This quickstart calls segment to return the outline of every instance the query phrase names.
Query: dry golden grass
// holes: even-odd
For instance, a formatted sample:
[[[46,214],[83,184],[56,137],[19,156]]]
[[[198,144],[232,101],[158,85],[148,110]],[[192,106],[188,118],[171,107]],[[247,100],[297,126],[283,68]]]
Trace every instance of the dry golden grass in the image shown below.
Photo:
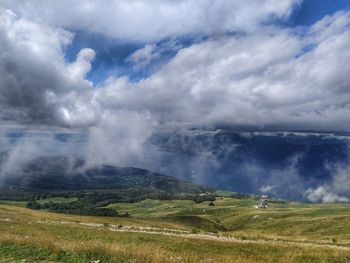
[[[107,255],[111,256],[112,260],[116,260],[132,262],[153,262],[157,263],[168,262],[221,262],[225,263],[234,262],[245,262],[249,263],[258,262],[304,262],[303,259],[307,259],[310,262],[328,262],[327,258],[334,262],[347,262],[349,254],[345,251],[339,250],[305,249],[295,249],[295,247],[290,247],[280,248],[286,250],[281,254],[281,250],[274,255],[275,248],[271,247],[272,253],[266,254],[267,249],[261,249],[265,254],[259,256],[259,247],[252,246],[252,254],[244,254],[243,251],[236,253],[220,255],[206,251],[200,254],[196,252],[173,252],[158,246],[143,244],[131,244],[123,245],[116,242],[107,242],[99,240],[79,241],[57,240],[51,237],[37,236],[26,238],[22,236],[13,234],[5,234],[0,237],[1,241],[10,241],[18,244],[38,246],[47,249],[51,253],[56,254],[62,251],[73,251],[77,253],[87,253],[91,254],[96,258],[101,258]],[[235,246],[241,244],[232,244]]]
[[[46,224],[41,222],[49,221],[85,223],[125,224],[137,226],[165,227],[172,228],[172,223],[155,220],[143,220],[115,218],[87,217],[49,213],[42,211],[37,211],[21,208],[0,205],[0,249],[2,244],[7,244],[6,249],[15,246],[17,253],[5,249],[1,250],[5,259],[11,256],[21,259],[22,247],[32,248],[32,256],[37,256],[41,253],[51,260],[62,262],[90,262],[85,260],[101,259],[105,262],[160,262],[225,262],[240,262],[244,263],[257,262],[350,262],[350,251],[334,248],[305,246],[298,244],[293,245],[289,244],[224,242],[212,240],[205,240],[174,236],[167,236],[160,234],[138,233],[123,233],[110,231],[108,227],[104,228],[87,227],[77,224]],[[185,225],[177,224],[176,228],[189,229]],[[35,248],[41,248],[43,252],[38,252]],[[65,253],[65,257],[60,257],[61,253]]]

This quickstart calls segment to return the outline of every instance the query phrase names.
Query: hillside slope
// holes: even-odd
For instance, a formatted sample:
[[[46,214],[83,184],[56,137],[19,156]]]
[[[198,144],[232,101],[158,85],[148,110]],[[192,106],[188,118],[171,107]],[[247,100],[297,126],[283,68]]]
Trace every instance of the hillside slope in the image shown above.
[[[177,179],[173,177],[153,172],[143,169],[128,167],[116,167],[104,165],[85,169],[83,160],[71,160],[64,157],[40,157],[28,163],[19,169],[7,172],[2,179],[2,187],[14,187],[29,190],[54,191],[92,190],[101,189],[105,190],[112,189],[120,189],[139,188],[151,190],[158,190],[170,193],[199,193],[211,190],[208,187],[196,185],[186,181]]]
[[[97,259],[103,262],[169,262],[173,263],[186,262],[327,262],[349,262],[350,256],[348,229],[341,225],[342,233],[337,230],[337,223],[346,224],[349,214],[346,206],[339,206],[338,215],[333,216],[328,213],[329,207],[325,207],[310,205],[304,209],[310,213],[303,216],[303,208],[298,206],[260,210],[251,206],[251,200],[247,203],[239,200],[225,198],[215,202],[216,206],[208,207],[208,203],[195,204],[187,202],[169,203],[162,201],[158,204],[151,204],[147,201],[137,204],[132,204],[127,208],[138,213],[146,205],[156,205],[157,214],[169,205],[174,209],[180,205],[184,206],[180,215],[163,218],[125,218],[115,217],[111,218],[78,216],[58,214],[5,205],[0,205],[0,261],[9,262],[75,262],[90,262]],[[208,230],[208,225],[200,222],[216,220],[220,218],[225,225],[231,225],[231,230]],[[326,217],[334,221],[334,228],[326,230],[326,225],[322,226],[322,220]],[[284,216],[288,218],[283,228],[276,227]],[[183,219],[190,216],[203,220],[194,222]],[[301,226],[305,230],[302,237],[295,229]],[[236,219],[238,210],[242,210],[244,216]],[[229,218],[242,224],[232,225]],[[331,235],[322,239],[325,230]]]

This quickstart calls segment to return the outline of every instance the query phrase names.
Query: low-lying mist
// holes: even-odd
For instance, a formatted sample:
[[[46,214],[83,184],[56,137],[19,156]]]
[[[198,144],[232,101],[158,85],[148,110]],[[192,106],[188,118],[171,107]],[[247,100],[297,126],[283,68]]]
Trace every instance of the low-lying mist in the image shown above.
[[[281,198],[317,202],[348,202],[350,197],[349,148],[349,136],[330,134],[280,132],[236,132],[229,130],[178,130],[156,131],[156,126],[147,115],[122,116],[88,130],[34,130],[19,128],[10,128],[2,129],[0,138],[1,156],[1,177],[19,173],[23,166],[43,156],[70,158],[73,164],[76,159],[84,160],[84,168],[90,168],[105,164],[121,167],[134,167],[147,169],[151,171],[173,176],[217,188],[251,194],[266,194]],[[120,123],[117,130],[115,123]]]

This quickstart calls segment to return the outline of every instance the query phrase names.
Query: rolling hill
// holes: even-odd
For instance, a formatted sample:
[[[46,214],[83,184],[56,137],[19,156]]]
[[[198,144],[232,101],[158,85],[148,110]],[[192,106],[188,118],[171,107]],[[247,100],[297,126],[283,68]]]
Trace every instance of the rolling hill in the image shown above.
[[[29,162],[19,169],[8,172],[2,177],[2,187],[11,187],[34,191],[63,191],[94,190],[127,189],[134,188],[163,191],[169,193],[200,193],[211,190],[207,187],[193,184],[187,181],[177,179],[173,177],[153,172],[143,169],[128,167],[117,167],[105,165],[89,168],[84,168],[84,161],[75,159],[71,160],[67,158],[58,156],[59,157],[41,157]]]

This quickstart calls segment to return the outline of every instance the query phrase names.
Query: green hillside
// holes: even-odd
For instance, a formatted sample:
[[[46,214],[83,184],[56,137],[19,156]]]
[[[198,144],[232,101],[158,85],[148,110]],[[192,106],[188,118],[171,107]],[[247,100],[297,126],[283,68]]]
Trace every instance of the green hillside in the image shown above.
[[[208,195],[202,197],[201,194],[214,191],[210,188],[172,177],[142,169],[130,167],[117,167],[105,165],[93,167],[86,167],[83,161],[79,160],[72,160],[62,157],[40,157],[28,163],[20,171],[2,174],[0,189],[0,200],[11,201],[15,205],[19,205],[34,209],[45,209],[55,212],[88,215],[94,215],[115,216],[119,214],[111,209],[102,207],[114,202],[126,202],[131,203],[146,199],[158,199],[165,200],[178,199],[199,200],[203,201],[213,199],[213,197]]]
[[[129,188],[160,190],[169,193],[199,193],[210,190],[208,187],[200,186],[174,177],[152,172],[144,169],[129,167],[118,167],[106,165],[102,165],[94,167],[86,167],[83,161],[78,159],[71,160],[60,156],[54,157],[43,157],[37,158],[27,164],[19,171],[14,172],[2,175],[1,186],[9,188],[19,188],[28,191],[67,191],[90,190],[103,189],[101,190],[118,189],[131,189]]]
[[[161,200],[146,200],[135,203],[121,203],[111,204],[107,207],[114,208],[120,212],[128,212],[133,218],[148,219],[161,219],[180,222],[200,229],[204,227],[206,231],[229,233],[245,237],[256,238],[262,237],[267,238],[272,238],[300,240],[317,240],[321,242],[339,243],[350,244],[350,204],[308,204],[292,202],[287,204],[273,204],[267,209],[261,209],[254,207],[259,203],[253,198],[244,199],[224,198],[218,198],[213,202],[208,201],[197,204],[193,201],[185,200],[159,201]],[[198,227],[195,222],[199,222]],[[212,203],[215,205],[208,205]]]

